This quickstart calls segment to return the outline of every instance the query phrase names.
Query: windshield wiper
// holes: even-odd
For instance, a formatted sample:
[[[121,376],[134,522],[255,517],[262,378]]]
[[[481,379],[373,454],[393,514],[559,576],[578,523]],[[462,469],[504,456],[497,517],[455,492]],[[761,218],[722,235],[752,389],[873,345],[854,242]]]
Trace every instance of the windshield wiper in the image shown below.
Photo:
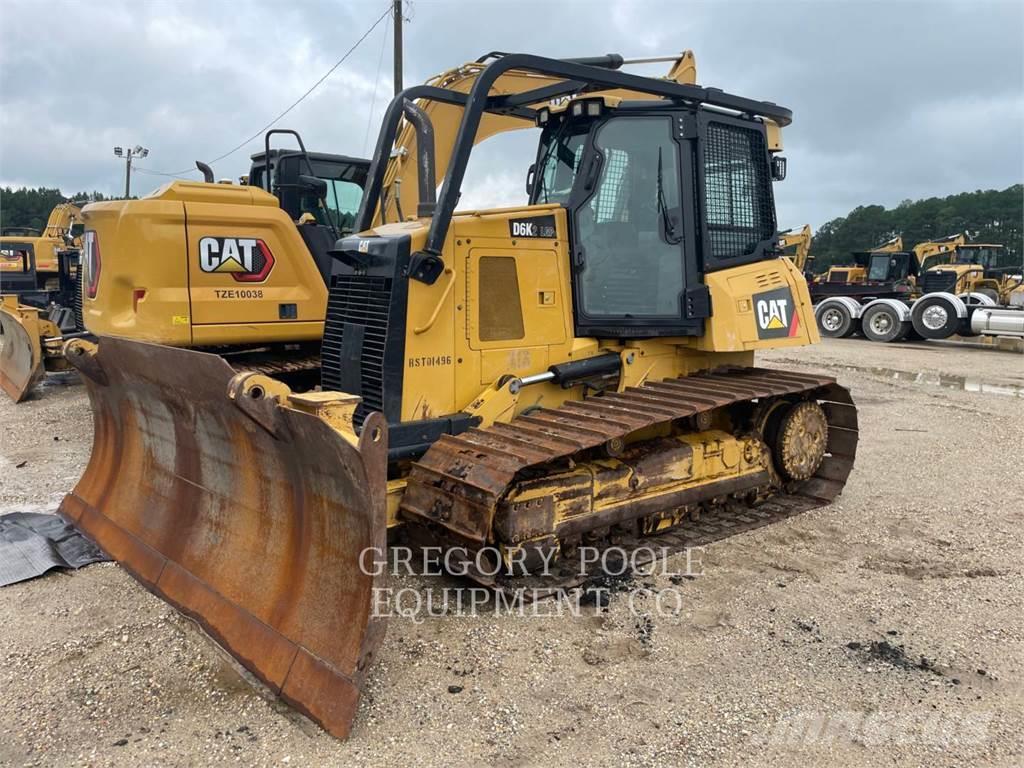
[[[669,211],[665,197],[663,183],[663,173],[662,148],[659,146],[658,153],[657,178],[657,200],[658,210],[661,217],[667,243],[671,245],[677,245],[682,241],[682,237],[677,234],[675,223]]]

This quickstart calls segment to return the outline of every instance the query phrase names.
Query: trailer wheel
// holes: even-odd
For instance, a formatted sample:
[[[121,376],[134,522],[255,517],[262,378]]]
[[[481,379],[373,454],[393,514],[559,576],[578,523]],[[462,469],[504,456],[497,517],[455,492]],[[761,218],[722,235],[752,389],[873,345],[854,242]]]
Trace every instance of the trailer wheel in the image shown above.
[[[920,298],[913,304],[911,313],[913,326],[916,332],[926,339],[945,339],[957,332],[960,326],[960,319],[953,296],[944,294],[934,294]]]
[[[817,317],[817,322],[821,335],[830,338],[844,338],[852,335],[855,330],[855,323],[850,313],[845,306],[839,303],[830,303],[820,310]]]
[[[888,343],[904,339],[911,328],[911,323],[901,320],[897,312],[893,307],[883,304],[879,304],[866,309],[861,319],[861,331],[865,337],[871,341]]]

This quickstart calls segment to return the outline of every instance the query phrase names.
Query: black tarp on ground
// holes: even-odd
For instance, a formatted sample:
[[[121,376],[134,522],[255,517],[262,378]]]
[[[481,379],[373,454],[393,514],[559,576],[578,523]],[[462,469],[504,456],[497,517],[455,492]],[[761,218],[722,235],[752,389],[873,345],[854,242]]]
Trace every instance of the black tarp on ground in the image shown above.
[[[91,563],[110,560],[103,552],[62,518],[53,514],[22,512],[12,512],[0,516],[0,587],[36,577],[55,567],[76,569]]]

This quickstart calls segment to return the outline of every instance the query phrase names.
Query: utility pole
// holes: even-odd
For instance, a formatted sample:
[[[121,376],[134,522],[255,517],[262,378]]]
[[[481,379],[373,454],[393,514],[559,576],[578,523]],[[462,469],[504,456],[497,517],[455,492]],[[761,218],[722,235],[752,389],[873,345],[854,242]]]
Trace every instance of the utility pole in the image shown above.
[[[402,0],[393,0],[393,17],[394,41],[393,63],[394,69],[394,94],[397,95],[403,88],[403,67],[402,52],[403,48],[402,27]]]
[[[130,199],[130,194],[131,166],[133,157],[146,158],[148,155],[149,150],[137,144],[135,147],[130,147],[126,150],[120,146],[114,147],[114,155],[119,158],[123,157],[126,161],[125,182],[125,199]]]

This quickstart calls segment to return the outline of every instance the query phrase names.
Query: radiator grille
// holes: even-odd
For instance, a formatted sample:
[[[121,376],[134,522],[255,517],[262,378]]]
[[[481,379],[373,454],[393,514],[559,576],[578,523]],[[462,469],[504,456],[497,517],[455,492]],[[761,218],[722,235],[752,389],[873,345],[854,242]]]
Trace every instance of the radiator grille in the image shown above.
[[[922,293],[941,292],[953,292],[955,289],[957,278],[956,272],[949,270],[928,270],[921,274],[919,278],[919,285]]]
[[[717,259],[737,258],[753,253],[761,242],[774,236],[776,225],[764,134],[760,131],[712,121],[708,125],[704,148],[705,192],[707,227],[711,255]]]
[[[337,275],[332,278],[322,348],[322,384],[324,389],[343,391],[342,351],[345,324],[357,325],[365,328],[361,357],[361,395],[363,399],[355,414],[356,425],[361,426],[366,416],[373,411],[383,411],[383,396],[384,364],[392,283],[390,278],[349,275]]]
[[[83,302],[83,270],[80,263],[76,270],[75,286],[74,293],[74,317],[76,330],[81,331],[86,330],[84,325]]]

